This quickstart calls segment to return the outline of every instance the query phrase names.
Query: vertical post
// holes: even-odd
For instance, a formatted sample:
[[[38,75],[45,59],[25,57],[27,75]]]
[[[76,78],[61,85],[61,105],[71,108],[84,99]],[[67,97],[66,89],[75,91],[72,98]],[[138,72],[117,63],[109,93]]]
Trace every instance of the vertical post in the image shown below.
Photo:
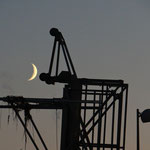
[[[104,116],[104,126],[103,130],[104,128],[103,137],[103,144],[105,145],[106,136],[106,131],[107,131],[106,127],[107,123],[107,111]],[[102,97],[104,97],[104,85],[102,85]],[[104,107],[105,107],[106,110],[107,108],[107,102]],[[108,96],[106,91],[106,93],[106,99]],[[103,150],[105,150],[105,146],[104,147],[103,145]],[[107,89],[108,91],[108,86]]]
[[[123,101],[122,103],[123,99],[123,87],[121,87],[121,92],[119,96],[118,107],[118,117],[117,130],[117,150],[120,150],[120,146],[121,136],[121,130],[122,116],[122,107]]]
[[[127,111],[128,97],[128,84],[126,87],[125,101],[125,105],[124,109],[125,107],[124,114],[124,129],[123,142],[123,150],[125,150],[125,145],[126,135],[126,131],[127,117]]]
[[[139,130],[139,119],[140,115],[139,117],[140,113],[138,108],[137,110],[137,150],[140,150],[140,140],[139,133],[140,135]]]
[[[81,104],[77,102],[77,103],[70,103],[66,104],[64,108],[63,107],[62,121],[62,125],[61,142],[61,150],[75,150],[79,149],[79,142],[80,124],[80,118],[81,108]],[[82,86],[79,82],[79,80],[77,79],[76,79],[70,83],[71,84],[65,86],[64,93],[64,98],[70,101],[71,102],[72,100],[75,101],[79,101],[81,100]]]
[[[98,116],[100,119],[98,123],[98,130],[97,141],[98,145],[97,150],[100,150],[101,136],[102,131],[101,133],[102,127],[102,117],[101,119],[102,112],[102,108],[99,112]],[[99,109],[101,107],[103,102],[103,97],[101,93],[99,96]],[[102,88],[103,88],[103,87],[102,86]]]
[[[114,127],[115,123],[115,103],[114,103],[112,109],[112,123],[111,136],[111,145],[113,145],[114,141],[114,129],[115,125]],[[113,150],[113,147],[111,147],[111,150]],[[115,96],[114,98],[114,102],[115,102]]]

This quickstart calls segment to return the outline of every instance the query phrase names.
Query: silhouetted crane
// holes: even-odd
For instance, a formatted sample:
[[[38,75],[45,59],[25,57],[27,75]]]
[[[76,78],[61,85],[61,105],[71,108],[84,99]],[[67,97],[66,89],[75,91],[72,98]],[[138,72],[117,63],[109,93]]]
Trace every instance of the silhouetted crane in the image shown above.
[[[128,84],[125,84],[123,80],[96,79],[78,78],[70,55],[64,38],[61,32],[55,28],[50,29],[50,33],[54,38],[54,42],[50,64],[48,72],[40,74],[40,80],[45,82],[47,84],[54,84],[57,82],[65,84],[63,94],[63,98],[55,98],[51,99],[37,98],[10,97],[0,98],[1,101],[6,102],[6,105],[0,105],[0,108],[12,108],[15,112],[20,121],[36,149],[39,149],[36,143],[31,135],[22,118],[20,117],[19,110],[24,110],[26,116],[31,122],[33,126],[45,149],[46,150],[48,149],[35,123],[34,122],[30,112],[31,109],[62,109],[62,120],[61,137],[61,141],[60,150],[103,150],[107,149],[114,150],[125,150],[126,128],[127,113],[128,91]],[[67,71],[61,70],[59,73],[60,55],[62,51],[67,67]],[[54,74],[52,77],[52,73]]]

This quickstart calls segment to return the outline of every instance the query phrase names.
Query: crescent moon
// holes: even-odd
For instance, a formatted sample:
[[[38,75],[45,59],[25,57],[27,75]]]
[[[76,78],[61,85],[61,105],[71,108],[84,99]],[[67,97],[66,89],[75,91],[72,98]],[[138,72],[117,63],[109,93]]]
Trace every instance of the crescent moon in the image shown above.
[[[33,72],[32,76],[27,80],[30,81],[34,79],[35,79],[35,78],[37,75],[37,67],[33,64],[32,63],[33,68]]]

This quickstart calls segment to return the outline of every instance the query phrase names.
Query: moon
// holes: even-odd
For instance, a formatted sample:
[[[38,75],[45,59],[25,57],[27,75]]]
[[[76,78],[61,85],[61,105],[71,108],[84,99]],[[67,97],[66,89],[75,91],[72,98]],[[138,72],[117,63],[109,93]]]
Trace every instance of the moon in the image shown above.
[[[33,64],[32,63],[33,68],[33,72],[32,76],[27,80],[30,81],[34,79],[35,79],[35,78],[37,75],[37,67]]]

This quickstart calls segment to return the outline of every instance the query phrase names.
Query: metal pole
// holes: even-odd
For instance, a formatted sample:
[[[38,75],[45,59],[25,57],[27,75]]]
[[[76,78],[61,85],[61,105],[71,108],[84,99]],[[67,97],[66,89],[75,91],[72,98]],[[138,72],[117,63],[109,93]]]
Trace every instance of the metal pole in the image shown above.
[[[139,121],[140,113],[138,108],[137,110],[137,150],[140,150],[140,142],[139,133],[140,135],[139,130]]]
[[[49,150],[48,149],[39,131],[38,130],[36,125],[33,120],[31,114],[30,116],[30,120],[36,131],[40,139],[43,146],[44,146],[45,150]]]
[[[31,135],[23,121],[19,114],[17,110],[13,107],[13,111],[14,110],[16,114],[24,128],[28,135],[33,144],[36,149],[36,150],[40,150],[39,149],[37,145]],[[13,104],[11,105],[13,106]]]
[[[124,129],[123,142],[123,150],[125,150],[125,145],[126,135],[126,131],[127,117],[127,113],[128,99],[128,84],[126,87],[126,92],[125,97],[126,95],[125,100],[125,105],[124,118]]]
[[[56,45],[57,41],[55,37],[54,42],[52,53],[51,59],[50,63],[49,72],[48,72],[51,77],[51,75],[52,69],[54,57],[55,53]]]
[[[112,109],[112,123],[111,136],[111,145],[115,144],[114,143],[114,134],[115,120],[115,104],[114,102]],[[111,147],[111,150],[113,150],[113,147]],[[115,99],[115,98],[114,97],[114,99]]]
[[[120,150],[121,140],[121,129],[122,125],[121,127],[122,123],[122,113],[123,99],[123,91],[124,91],[123,87],[121,87],[121,91],[119,96],[118,107],[118,114],[117,129],[117,150]]]

